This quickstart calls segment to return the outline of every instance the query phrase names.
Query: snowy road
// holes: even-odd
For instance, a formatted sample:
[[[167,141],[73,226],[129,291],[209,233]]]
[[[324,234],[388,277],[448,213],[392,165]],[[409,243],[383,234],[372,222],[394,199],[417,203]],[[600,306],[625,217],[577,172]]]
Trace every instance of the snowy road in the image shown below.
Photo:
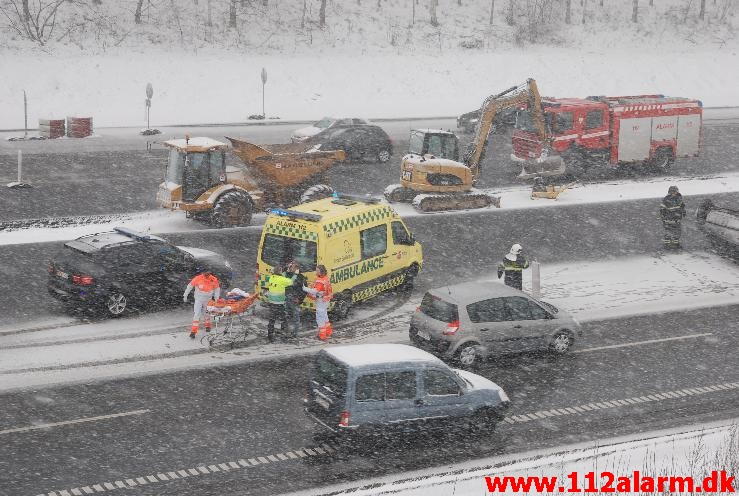
[[[513,398],[511,419],[526,418],[501,425],[497,434],[489,439],[448,435],[440,438],[422,437],[405,442],[389,441],[363,451],[333,453],[303,450],[314,447],[312,426],[301,411],[306,357],[129,379],[2,395],[0,403],[0,442],[13,456],[0,456],[0,485],[7,495],[37,495],[89,487],[133,480],[137,487],[125,490],[128,495],[263,495],[295,490],[500,454],[524,451],[602,437],[736,416],[739,411],[737,388],[712,386],[737,382],[734,351],[739,344],[736,319],[737,306],[657,316],[648,316],[587,323],[584,330],[592,336],[593,346],[559,360],[540,354],[527,354],[501,359],[483,368],[481,374],[500,383]],[[530,419],[523,414],[559,408],[562,413],[545,419]],[[704,334],[677,340],[660,338]],[[578,405],[601,404],[586,411]],[[22,428],[36,423],[40,428]],[[242,459],[249,468],[238,465]]]
[[[54,151],[54,143],[23,143],[28,148],[52,146],[42,153],[24,155],[23,167],[25,179],[35,186],[33,190],[3,190],[0,194],[0,220],[120,213],[157,209],[155,201],[156,189],[164,174],[165,154],[163,150],[145,151],[144,142],[139,141],[137,147],[127,147],[124,139],[105,140],[106,150],[82,149],[75,153]],[[387,163],[358,163],[340,164],[332,168],[328,174],[331,184],[337,189],[346,193],[381,194],[386,186],[399,181],[399,162],[408,145],[408,126],[454,128],[454,121],[415,121],[383,123],[394,142],[394,154]],[[723,124],[704,127],[704,150],[700,158],[678,160],[669,174],[680,176],[698,176],[736,171],[739,152],[739,124]],[[509,163],[511,147],[509,134],[493,135],[478,185],[482,189],[522,183],[514,178],[521,170]],[[9,144],[0,142],[0,184],[16,180],[16,151]],[[256,142],[288,142],[291,128],[286,126],[268,126],[253,136],[246,135]],[[593,170],[583,176],[583,181],[600,181],[628,177],[629,171]],[[634,180],[649,180],[655,177],[642,172],[633,174]],[[214,137],[222,139],[222,134],[214,133]],[[470,136],[462,136],[463,143]]]
[[[408,217],[406,222],[424,247],[425,266],[417,281],[419,291],[449,282],[479,278],[480,273],[490,273],[513,242],[519,242],[543,264],[654,253],[661,244],[661,227],[656,217],[657,204],[655,199],[598,204],[594,203],[553,208],[535,208],[524,210],[485,210],[458,215],[432,215]],[[22,326],[23,322],[64,317],[63,307],[46,293],[46,263],[61,247],[61,243],[46,243],[0,246],[0,258],[15,262],[0,266],[0,274],[5,280],[20,281],[12,291],[0,292],[0,307],[5,309],[4,326]],[[234,285],[248,285],[252,281],[255,256],[261,229],[254,227],[243,229],[210,230],[166,234],[166,238],[179,245],[208,249],[222,253],[233,263],[236,275]],[[692,251],[702,251],[710,248],[709,240],[697,229],[691,215],[686,221],[683,234],[685,249]],[[710,195],[719,204],[737,202],[738,194]],[[705,195],[686,199],[691,212]],[[461,246],[466,247],[462,257],[458,251]],[[557,229],[551,229],[554,221]]]

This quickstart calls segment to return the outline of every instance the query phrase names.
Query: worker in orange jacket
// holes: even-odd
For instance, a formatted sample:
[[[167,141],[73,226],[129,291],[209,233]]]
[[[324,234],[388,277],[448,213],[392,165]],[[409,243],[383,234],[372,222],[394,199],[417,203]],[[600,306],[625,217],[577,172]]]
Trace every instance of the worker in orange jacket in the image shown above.
[[[328,307],[333,295],[333,291],[325,265],[318,265],[316,268],[316,278],[310,288],[306,287],[303,288],[315,303],[316,313],[316,321],[318,328],[318,337],[322,340],[326,340],[332,335],[332,327],[328,317]]]
[[[220,280],[207,269],[201,269],[198,273],[190,282],[187,286],[183,296],[183,301],[186,303],[190,292],[195,288],[194,299],[194,314],[191,329],[190,337],[193,338],[198,334],[201,317],[204,316],[206,333],[211,331],[211,324],[210,317],[206,311],[207,304],[211,299],[216,300],[220,297]]]

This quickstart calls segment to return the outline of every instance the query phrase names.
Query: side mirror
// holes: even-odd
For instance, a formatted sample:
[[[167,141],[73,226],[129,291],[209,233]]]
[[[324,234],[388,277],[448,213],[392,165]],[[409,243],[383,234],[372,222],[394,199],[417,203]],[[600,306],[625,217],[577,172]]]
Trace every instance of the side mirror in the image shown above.
[[[408,240],[408,241],[410,245],[414,245],[416,242],[415,238],[413,234],[410,234]]]

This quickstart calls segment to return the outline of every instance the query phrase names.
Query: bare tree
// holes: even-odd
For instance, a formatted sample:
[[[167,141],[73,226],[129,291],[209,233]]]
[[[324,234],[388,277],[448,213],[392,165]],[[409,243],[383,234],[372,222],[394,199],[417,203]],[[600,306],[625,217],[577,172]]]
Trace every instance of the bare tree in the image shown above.
[[[705,16],[705,0],[701,0],[700,4],[699,17],[700,20],[704,20]]]
[[[307,0],[303,0],[303,5],[301,21],[301,25],[300,26],[302,30],[305,26],[305,21],[307,9]]]
[[[565,0],[565,23],[570,25],[571,21],[571,0]]]
[[[509,0],[509,6],[508,11],[506,16],[506,20],[507,24],[512,26],[514,23],[514,18],[515,0]]]
[[[137,3],[134,19],[136,24],[141,24],[141,20],[142,8],[143,0],[138,0]]]
[[[324,28],[326,24],[326,8],[327,0],[321,0],[321,3],[319,13],[319,27]]]
[[[649,2],[649,6],[652,7],[654,6],[654,0],[650,0]]]
[[[489,25],[491,25],[491,27],[494,23],[494,14],[495,4],[495,0],[491,0],[490,14],[489,21]]]
[[[68,0],[37,0],[31,5],[29,0],[8,0],[7,5],[0,5],[0,13],[8,19],[10,28],[14,30],[21,36],[38,43],[43,46],[52,36],[56,23],[57,13]]]
[[[429,4],[430,10],[430,21],[431,25],[435,27],[439,25],[438,19],[437,16],[437,12],[438,0],[430,0]]]
[[[638,0],[633,0],[632,11],[632,22],[634,22],[634,23],[638,22]]]
[[[582,24],[585,24],[586,22],[587,2],[587,0],[583,0],[582,5]]]
[[[236,9],[236,0],[230,0],[229,17],[229,27],[232,28],[236,28],[237,24]]]

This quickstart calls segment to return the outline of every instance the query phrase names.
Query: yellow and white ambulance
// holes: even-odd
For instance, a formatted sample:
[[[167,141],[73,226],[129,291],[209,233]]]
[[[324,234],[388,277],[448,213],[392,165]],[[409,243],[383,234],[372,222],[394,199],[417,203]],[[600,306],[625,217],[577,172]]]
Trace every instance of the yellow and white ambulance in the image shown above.
[[[372,297],[382,292],[401,286],[410,288],[423,263],[422,249],[398,214],[391,206],[379,200],[335,193],[335,196],[299,205],[290,209],[272,209],[265,222],[257,254],[256,292],[265,300],[265,282],[275,266],[284,266],[291,261],[297,261],[310,284],[315,278],[316,265],[321,264],[327,268],[334,294],[331,308],[334,318],[340,319],[346,316],[352,304]],[[309,309],[314,305],[307,297],[302,306]]]

